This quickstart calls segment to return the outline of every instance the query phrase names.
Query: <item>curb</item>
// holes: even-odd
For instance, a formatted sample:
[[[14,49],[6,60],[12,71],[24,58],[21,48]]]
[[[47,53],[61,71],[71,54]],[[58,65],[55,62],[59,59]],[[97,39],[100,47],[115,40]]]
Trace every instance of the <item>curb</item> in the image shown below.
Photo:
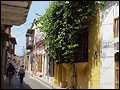
[[[52,85],[49,83],[41,79],[36,76],[31,76],[39,80],[53,89],[65,89],[67,88],[63,88],[57,87],[59,88],[55,87],[53,86],[55,85]]]
[[[33,77],[40,80],[42,82],[47,85],[53,89],[54,89],[53,86],[41,79],[36,76],[31,76]]]

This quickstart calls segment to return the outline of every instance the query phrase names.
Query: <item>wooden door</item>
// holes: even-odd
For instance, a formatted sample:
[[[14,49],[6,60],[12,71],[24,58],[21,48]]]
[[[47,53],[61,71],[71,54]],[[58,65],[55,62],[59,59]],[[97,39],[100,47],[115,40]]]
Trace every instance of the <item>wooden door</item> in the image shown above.
[[[119,53],[118,51],[115,55],[115,89],[119,89]]]

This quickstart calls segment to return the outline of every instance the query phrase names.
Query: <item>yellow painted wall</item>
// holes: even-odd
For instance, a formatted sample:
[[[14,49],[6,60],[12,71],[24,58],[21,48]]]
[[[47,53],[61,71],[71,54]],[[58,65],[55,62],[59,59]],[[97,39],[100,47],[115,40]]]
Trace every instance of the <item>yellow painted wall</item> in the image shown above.
[[[89,88],[94,88],[92,89],[96,88],[100,88],[100,10],[98,10],[97,16],[94,20],[92,24],[90,25],[89,32],[89,42],[88,40],[89,46],[88,44],[89,51],[88,49],[89,57],[88,55],[89,60],[88,58],[89,68],[92,70],[88,70],[91,72],[91,80],[90,84],[91,84]],[[96,60],[94,58],[94,54],[96,50],[97,52],[97,56],[98,56]]]
[[[60,65],[56,65],[55,67],[54,76],[54,82],[52,83],[57,84],[59,84],[61,88],[62,87],[70,88],[71,87],[71,83],[73,83],[75,87],[75,89],[99,89],[100,87],[100,10],[98,10],[98,13],[94,19],[92,24],[89,27],[88,32],[89,30],[88,43],[88,62],[86,63],[75,63],[75,67],[77,78],[76,76],[76,81],[75,83],[72,77],[73,73],[73,66],[69,64],[65,64],[65,63]],[[96,61],[94,58],[94,54],[96,50],[97,52],[97,57]]]

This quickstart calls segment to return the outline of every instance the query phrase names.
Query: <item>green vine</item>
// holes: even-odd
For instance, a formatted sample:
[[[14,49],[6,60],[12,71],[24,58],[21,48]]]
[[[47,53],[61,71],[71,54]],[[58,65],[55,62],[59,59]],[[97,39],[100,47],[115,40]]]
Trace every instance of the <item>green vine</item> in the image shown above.
[[[101,5],[103,5],[105,3],[101,1],[53,1],[50,6],[46,11],[46,13],[42,16],[41,16],[34,22],[36,25],[39,24],[39,23],[43,25],[40,27],[36,27],[39,28],[41,32],[42,31],[46,32],[46,39],[45,44],[49,46],[48,51],[49,54],[51,58],[51,60],[54,60],[56,64],[65,63],[73,63],[77,61],[76,54],[80,51],[77,49],[79,46],[79,45],[77,41],[80,34],[82,34],[81,31],[82,27],[88,25],[92,22],[92,20],[96,14],[96,10],[95,7],[100,4]]]

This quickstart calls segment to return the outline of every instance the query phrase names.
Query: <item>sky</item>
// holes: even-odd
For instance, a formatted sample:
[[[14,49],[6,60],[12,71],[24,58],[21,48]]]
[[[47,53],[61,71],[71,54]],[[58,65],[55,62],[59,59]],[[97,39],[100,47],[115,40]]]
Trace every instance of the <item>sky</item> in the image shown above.
[[[15,37],[17,42],[17,45],[15,47],[15,54],[18,56],[22,56],[23,54],[23,45],[24,47],[25,49],[26,47],[26,36],[25,36],[28,29],[30,29],[31,26],[33,21],[34,21],[34,19],[38,17],[36,14],[37,13],[41,15],[45,15],[43,14],[47,11],[46,10],[49,6],[49,1],[32,1],[31,7],[30,7],[27,18],[25,23],[19,26],[13,26],[11,29],[11,35]]]

